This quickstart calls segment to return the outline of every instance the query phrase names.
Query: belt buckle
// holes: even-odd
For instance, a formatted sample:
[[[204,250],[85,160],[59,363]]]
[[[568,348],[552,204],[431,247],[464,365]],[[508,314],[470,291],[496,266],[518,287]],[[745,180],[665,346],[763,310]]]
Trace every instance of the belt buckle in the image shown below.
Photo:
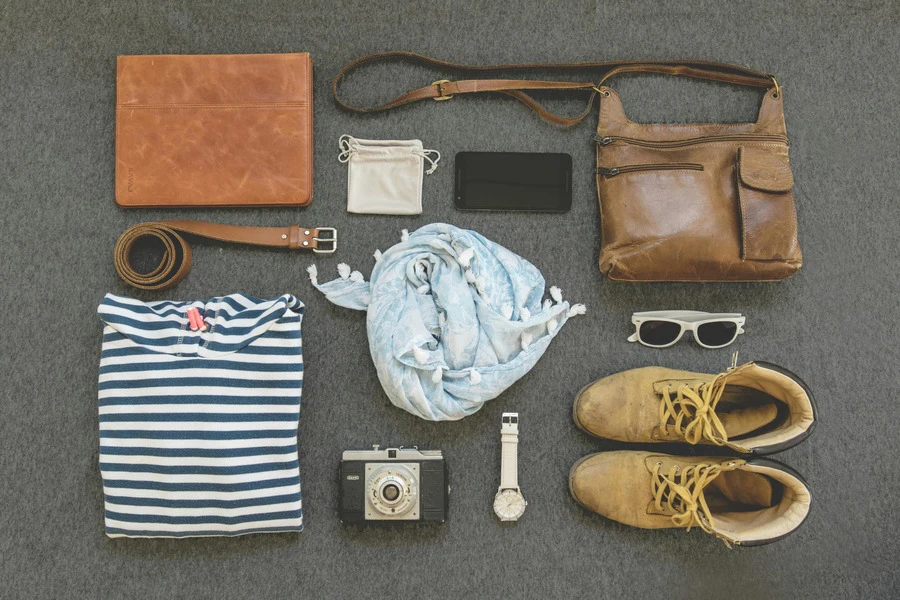
[[[336,228],[328,227],[316,227],[317,235],[321,235],[322,232],[330,232],[331,237],[313,237],[312,239],[317,242],[316,248],[313,249],[313,252],[319,254],[334,254],[337,248],[337,232]],[[318,247],[320,242],[331,243],[331,247],[323,250]]]
[[[432,98],[435,101],[446,101],[452,99],[455,95],[445,95],[443,88],[443,85],[451,82],[448,80],[444,79],[433,82],[431,85],[437,86],[437,90],[439,94],[439,96]]]

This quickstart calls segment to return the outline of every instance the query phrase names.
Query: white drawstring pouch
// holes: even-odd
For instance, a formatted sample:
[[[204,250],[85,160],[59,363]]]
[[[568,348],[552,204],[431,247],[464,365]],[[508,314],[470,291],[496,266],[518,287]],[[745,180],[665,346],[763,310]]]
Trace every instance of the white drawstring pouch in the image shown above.
[[[439,151],[424,149],[421,140],[373,140],[359,139],[344,134],[339,140],[340,153],[338,161],[348,165],[348,212],[363,214],[402,215],[417,215],[422,213],[422,186],[425,161],[429,162],[429,168],[425,173],[430,174],[434,172],[440,159]]]

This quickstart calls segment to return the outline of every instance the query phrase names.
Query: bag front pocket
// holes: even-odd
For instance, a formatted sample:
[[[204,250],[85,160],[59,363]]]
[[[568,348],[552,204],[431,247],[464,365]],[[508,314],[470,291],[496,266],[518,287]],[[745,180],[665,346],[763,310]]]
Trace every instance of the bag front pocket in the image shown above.
[[[800,260],[800,254],[797,236],[797,217],[792,193],[793,179],[786,148],[746,146],[740,146],[737,155],[736,175],[741,215],[742,255],[743,260]]]

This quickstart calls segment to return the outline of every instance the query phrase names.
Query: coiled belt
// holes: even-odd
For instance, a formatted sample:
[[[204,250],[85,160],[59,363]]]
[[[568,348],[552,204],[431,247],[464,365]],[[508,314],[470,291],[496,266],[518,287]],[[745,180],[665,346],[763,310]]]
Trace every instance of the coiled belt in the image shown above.
[[[124,231],[117,241],[114,253],[116,270],[121,279],[135,288],[147,290],[164,290],[177,284],[187,276],[192,264],[192,254],[190,246],[181,234],[187,234],[227,242],[279,248],[310,250],[316,253],[334,253],[337,247],[337,230],[328,227],[306,228],[295,225],[287,227],[255,227],[226,225],[199,221],[187,221],[173,220],[137,224]],[[136,242],[149,238],[156,239],[164,245],[164,252],[160,263],[148,273],[140,273],[131,264],[131,253]]]

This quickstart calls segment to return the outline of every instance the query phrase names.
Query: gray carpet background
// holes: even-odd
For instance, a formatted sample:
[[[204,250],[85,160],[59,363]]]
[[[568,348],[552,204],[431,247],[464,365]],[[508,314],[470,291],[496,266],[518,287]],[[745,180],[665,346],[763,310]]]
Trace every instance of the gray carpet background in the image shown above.
[[[761,2],[421,2],[39,2],[15,0],[0,7],[0,313],[2,352],[0,363],[0,597],[7,598],[445,598],[896,598],[898,594],[898,422],[898,248],[900,7],[889,0]],[[450,60],[479,63],[690,57],[740,63],[777,74],[783,85],[805,268],[794,278],[777,284],[614,284],[598,271],[599,231],[590,140],[597,115],[568,131],[546,124],[509,98],[460,98],[441,104],[427,102],[380,116],[351,116],[335,108],[329,86],[339,67],[363,53],[403,48]],[[301,534],[182,540],[110,540],[103,534],[103,503],[97,460],[96,384],[101,333],[95,307],[107,291],[148,299],[197,299],[238,291],[261,297],[295,292],[307,306],[304,333],[306,372],[300,433],[305,529]],[[773,361],[802,375],[816,394],[821,422],[809,441],[776,457],[804,474],[813,490],[813,512],[798,533],[770,547],[731,550],[700,531],[646,531],[628,528],[583,511],[569,497],[565,479],[572,463],[587,453],[616,446],[587,438],[570,421],[575,391],[598,376],[652,364],[710,372],[726,369],[734,348],[743,358]],[[397,242],[402,228],[414,229],[436,220],[475,229],[532,261],[568,300],[586,303],[589,313],[569,322],[531,374],[475,415],[453,424],[426,423],[390,405],[377,380],[366,346],[364,315],[328,304],[308,283],[303,269],[314,260],[324,280],[343,261],[369,275],[373,252]],[[291,52],[310,51],[315,62],[315,200],[307,209],[162,211],[120,209],[113,203],[115,60],[118,54]],[[194,218],[249,225],[329,225],[340,229],[340,251],[329,258],[195,242],[195,271],[174,290],[164,294],[135,294],[115,276],[111,252],[118,234],[133,223],[161,218]],[[451,465],[451,519],[444,527],[358,530],[338,524],[336,469],[341,451],[375,444],[443,448]],[[574,158],[574,207],[564,215],[462,213],[452,206],[453,155],[462,150],[568,151]],[[336,161],[338,136],[345,133],[368,138],[419,138],[445,155],[436,173],[424,181],[424,214],[414,218],[347,215],[345,168]],[[638,75],[614,81],[632,118],[645,121],[753,120],[759,93],[710,83]],[[748,332],[732,348],[710,352],[688,342],[660,352],[627,343],[631,311],[665,308],[744,311]],[[490,509],[499,478],[499,419],[506,409],[521,412],[520,481],[529,506],[521,523],[500,525]],[[370,70],[349,81],[347,96],[368,102],[444,77],[444,73],[407,67]],[[581,109],[576,100],[550,104],[572,115]]]

